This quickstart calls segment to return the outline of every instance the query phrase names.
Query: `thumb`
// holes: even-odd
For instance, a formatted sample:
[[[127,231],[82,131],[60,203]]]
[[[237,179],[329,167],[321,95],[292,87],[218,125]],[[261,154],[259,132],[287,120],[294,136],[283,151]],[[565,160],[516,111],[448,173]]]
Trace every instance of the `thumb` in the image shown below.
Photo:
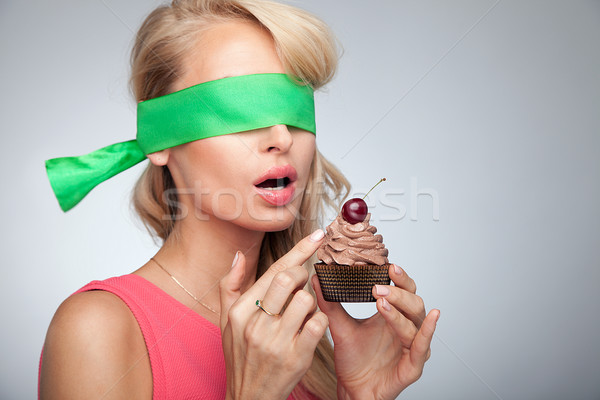
[[[246,260],[244,255],[241,251],[237,251],[232,263],[232,267],[228,274],[223,277],[219,283],[220,293],[221,314],[220,315],[221,329],[222,333],[227,323],[229,310],[241,295],[241,287],[245,274]]]
[[[327,315],[329,322],[329,328],[335,344],[338,345],[342,343],[346,336],[352,336],[356,323],[356,322],[347,312],[339,302],[331,302],[324,300],[317,274],[314,274],[311,278],[311,282],[317,298],[317,302],[320,310]]]

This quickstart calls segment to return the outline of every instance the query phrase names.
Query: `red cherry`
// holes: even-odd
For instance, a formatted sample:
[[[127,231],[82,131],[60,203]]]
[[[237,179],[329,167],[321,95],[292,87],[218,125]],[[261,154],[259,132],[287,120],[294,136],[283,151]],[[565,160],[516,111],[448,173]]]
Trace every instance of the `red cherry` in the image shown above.
[[[355,224],[363,221],[366,217],[368,212],[368,208],[366,203],[363,199],[359,198],[353,198],[345,202],[342,209],[342,216],[345,220],[351,224]]]
[[[383,178],[369,190],[362,199],[360,198],[353,198],[345,202],[342,209],[342,215],[343,219],[352,224],[355,224],[364,221],[368,213],[368,208],[366,202],[363,200],[374,188],[382,182],[386,180],[386,178]]]

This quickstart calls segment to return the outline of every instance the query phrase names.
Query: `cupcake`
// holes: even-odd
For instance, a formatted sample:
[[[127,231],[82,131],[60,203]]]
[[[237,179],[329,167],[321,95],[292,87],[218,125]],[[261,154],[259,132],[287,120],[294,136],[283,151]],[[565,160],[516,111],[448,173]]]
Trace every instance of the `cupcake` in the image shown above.
[[[369,223],[371,214],[366,212],[366,204],[364,204],[364,220],[349,215],[346,209],[349,202],[359,200],[365,203],[360,199],[352,199],[345,205],[343,210],[327,228],[324,241],[317,251],[317,257],[321,262],[314,264],[324,299],[331,302],[375,302],[376,300],[372,295],[372,289],[374,284],[390,285],[388,251],[383,243],[382,235],[376,234],[377,228]]]

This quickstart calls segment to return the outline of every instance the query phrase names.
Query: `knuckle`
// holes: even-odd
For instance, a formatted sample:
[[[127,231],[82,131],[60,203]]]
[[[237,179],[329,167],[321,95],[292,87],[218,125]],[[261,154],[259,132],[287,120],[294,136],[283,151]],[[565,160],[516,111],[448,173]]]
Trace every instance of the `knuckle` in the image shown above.
[[[417,381],[421,378],[423,372],[423,368],[415,367],[414,367],[407,373],[406,377],[408,382],[413,383]]]
[[[282,271],[277,273],[273,279],[273,283],[285,289],[292,289],[295,285],[294,279],[291,273],[287,271]]]
[[[411,279],[411,284],[410,286],[412,293],[416,293],[417,289],[417,287],[415,281]]]
[[[280,346],[275,343],[274,341],[271,341],[264,344],[263,351],[264,353],[269,355],[273,361],[279,360],[283,360],[285,359],[281,357],[281,350]]]
[[[244,339],[245,339],[247,343],[253,343],[254,339],[254,331],[252,328],[252,324],[248,324],[244,329]]]
[[[328,321],[327,317],[324,313],[323,316],[316,316],[312,318],[305,323],[304,328],[310,335],[316,337],[320,337],[324,334]]]
[[[423,371],[423,370],[424,369],[420,368],[413,374],[412,381],[413,379],[413,383],[417,381],[421,378]]]
[[[318,321],[314,320],[310,320],[306,322],[303,330],[307,331],[311,336],[317,337],[321,335],[320,333],[322,328],[321,323]]]
[[[238,304],[233,304],[228,311],[227,315],[229,320],[233,323],[235,323],[240,320],[242,316],[238,306],[236,305]]]
[[[327,315],[322,312],[320,312],[321,317],[320,317],[323,324],[323,330],[326,330],[329,324],[329,321]]]
[[[295,300],[300,304],[309,308],[313,307],[315,303],[315,300],[311,294],[304,290],[299,290],[294,296]]]
[[[255,348],[259,347],[262,342],[260,339],[260,334],[257,330],[255,326],[255,324],[249,323],[244,329],[244,339],[250,348]]]
[[[293,357],[289,357],[282,361],[281,368],[289,373],[293,375],[298,375],[302,376],[305,371],[311,366],[304,359],[301,355],[296,355],[296,353]]]
[[[286,270],[289,268],[286,262],[282,259],[280,259],[270,266],[269,270],[272,274],[276,275],[276,274]]]
[[[248,324],[244,329],[244,334],[243,336],[246,342],[250,344],[252,343],[252,337],[253,333],[252,330]]]
[[[416,296],[416,308],[415,312],[418,313],[425,309],[425,306],[424,301],[420,296]]]

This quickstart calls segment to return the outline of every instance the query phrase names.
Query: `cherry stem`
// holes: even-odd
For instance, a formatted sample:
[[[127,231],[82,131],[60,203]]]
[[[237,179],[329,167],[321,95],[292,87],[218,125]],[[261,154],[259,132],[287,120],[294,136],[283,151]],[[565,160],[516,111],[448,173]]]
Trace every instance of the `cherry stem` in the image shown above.
[[[387,180],[386,179],[385,177],[383,178],[368,191],[362,199],[364,200],[371,191],[382,182]]]

